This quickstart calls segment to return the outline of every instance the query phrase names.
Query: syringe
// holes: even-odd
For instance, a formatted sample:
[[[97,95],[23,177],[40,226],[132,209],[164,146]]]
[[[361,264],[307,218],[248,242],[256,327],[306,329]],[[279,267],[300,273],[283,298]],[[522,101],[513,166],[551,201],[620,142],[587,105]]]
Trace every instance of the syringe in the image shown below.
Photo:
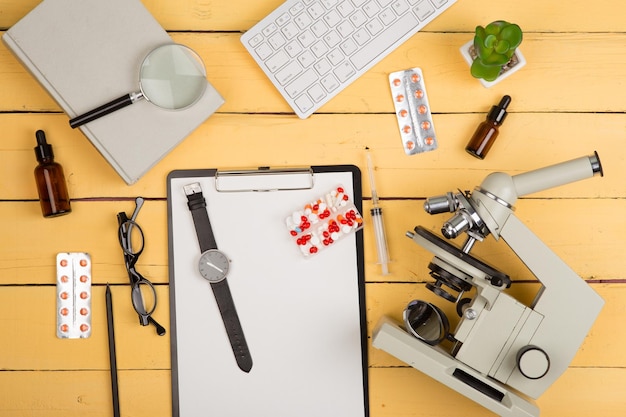
[[[373,207],[370,211],[374,227],[377,248],[378,262],[381,266],[383,275],[387,275],[389,273],[388,268],[389,258],[383,220],[382,210],[379,206],[378,201],[378,197],[376,189],[371,158],[368,148],[367,153],[367,160],[370,184],[372,195],[372,203]]]

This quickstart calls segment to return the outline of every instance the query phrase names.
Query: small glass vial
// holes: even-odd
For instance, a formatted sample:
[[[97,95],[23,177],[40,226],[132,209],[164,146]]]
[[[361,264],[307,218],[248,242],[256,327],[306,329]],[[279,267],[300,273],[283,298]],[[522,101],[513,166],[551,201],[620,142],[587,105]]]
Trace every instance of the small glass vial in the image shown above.
[[[511,97],[505,94],[502,98],[499,104],[492,107],[486,118],[477,128],[466,147],[466,151],[470,154],[480,159],[484,159],[498,136],[499,132],[499,126],[502,125],[507,114],[506,110],[511,101]]]
[[[51,145],[47,143],[44,131],[38,130],[36,133],[37,145],[34,149],[39,164],[34,171],[42,212],[44,217],[53,217],[71,213],[70,200],[62,167],[54,161],[54,156]]]

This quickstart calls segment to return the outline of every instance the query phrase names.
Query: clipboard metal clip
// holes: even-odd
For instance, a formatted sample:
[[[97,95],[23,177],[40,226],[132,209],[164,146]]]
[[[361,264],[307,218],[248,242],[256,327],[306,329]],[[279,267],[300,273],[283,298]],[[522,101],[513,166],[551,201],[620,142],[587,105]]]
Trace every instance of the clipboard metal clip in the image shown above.
[[[215,189],[219,192],[259,192],[282,191],[288,191],[312,189],[314,185],[314,172],[311,167],[289,168],[277,168],[261,167],[257,169],[245,170],[218,170],[215,175]]]

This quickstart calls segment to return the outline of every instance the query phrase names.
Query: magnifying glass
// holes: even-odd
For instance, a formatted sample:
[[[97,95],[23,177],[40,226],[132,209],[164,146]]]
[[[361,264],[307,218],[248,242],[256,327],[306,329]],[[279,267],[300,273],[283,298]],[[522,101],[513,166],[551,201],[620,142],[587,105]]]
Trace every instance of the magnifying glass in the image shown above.
[[[409,303],[404,311],[403,316],[406,328],[412,335],[430,345],[437,345],[445,339],[452,339],[449,333],[449,323],[447,318],[443,311],[433,304],[419,300],[414,300]]]
[[[139,91],[130,93],[70,120],[70,127],[75,128],[104,116],[136,102],[144,98],[153,104],[161,108],[171,110],[178,110],[186,108],[198,101],[205,91],[207,84],[205,67],[200,57],[192,50],[184,45],[176,44],[168,44],[156,48],[146,56],[141,65],[139,75]]]

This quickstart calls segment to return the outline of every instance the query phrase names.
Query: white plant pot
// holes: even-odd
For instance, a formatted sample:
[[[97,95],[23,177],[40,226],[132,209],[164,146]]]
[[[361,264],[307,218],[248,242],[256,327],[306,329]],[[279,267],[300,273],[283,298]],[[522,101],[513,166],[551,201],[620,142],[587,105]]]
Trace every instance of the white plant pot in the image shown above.
[[[527,63],[523,55],[519,49],[517,49],[511,60],[497,78],[493,81],[486,81],[483,79],[478,79],[484,87],[488,88],[498,83],[519,70]],[[470,51],[473,47],[473,39],[460,48],[460,52],[469,66],[472,66],[473,58]]]

